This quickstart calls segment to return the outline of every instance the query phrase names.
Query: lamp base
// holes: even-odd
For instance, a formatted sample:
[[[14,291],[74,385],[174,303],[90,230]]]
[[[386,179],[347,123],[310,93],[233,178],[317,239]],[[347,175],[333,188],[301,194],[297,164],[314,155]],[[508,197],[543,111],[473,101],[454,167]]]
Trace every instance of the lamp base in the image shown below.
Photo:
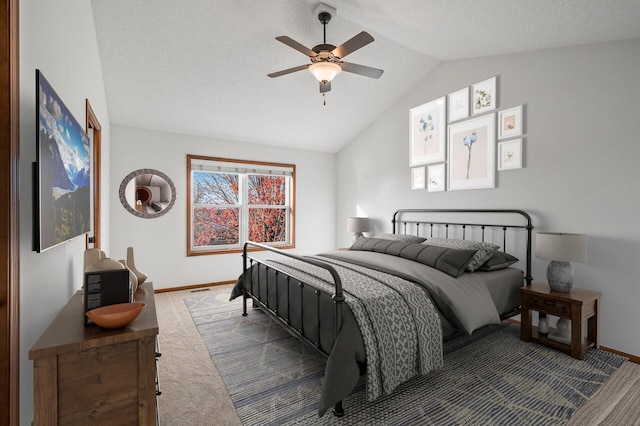
[[[356,241],[364,236],[362,232],[354,232],[352,239],[352,243],[353,242],[355,243]]]
[[[565,292],[569,292],[571,289],[575,275],[574,269],[570,262],[558,261],[551,261],[547,268],[547,281],[552,291]]]

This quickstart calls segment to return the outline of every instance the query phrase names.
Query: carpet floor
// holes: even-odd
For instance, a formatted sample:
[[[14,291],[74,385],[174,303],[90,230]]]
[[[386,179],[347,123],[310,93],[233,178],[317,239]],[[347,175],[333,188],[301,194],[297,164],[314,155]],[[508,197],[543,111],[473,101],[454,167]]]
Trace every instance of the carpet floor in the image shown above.
[[[522,342],[519,338],[519,327],[509,324],[488,328],[472,338],[460,337],[445,344],[445,368],[408,382],[390,395],[371,403],[366,402],[364,386],[360,385],[344,402],[347,415],[339,420],[330,415],[318,418],[317,403],[324,367],[324,359],[292,337],[277,324],[258,310],[251,310],[248,317],[240,317],[240,302],[227,303],[223,293],[185,297],[186,306],[243,424],[250,425],[265,424],[374,424],[397,425],[422,424],[449,425],[506,425],[563,425],[583,405],[600,413],[603,409],[585,404],[620,367],[627,364],[624,358],[601,350],[589,350],[584,361],[574,360],[563,353],[537,344]],[[202,424],[226,424],[214,422]]]

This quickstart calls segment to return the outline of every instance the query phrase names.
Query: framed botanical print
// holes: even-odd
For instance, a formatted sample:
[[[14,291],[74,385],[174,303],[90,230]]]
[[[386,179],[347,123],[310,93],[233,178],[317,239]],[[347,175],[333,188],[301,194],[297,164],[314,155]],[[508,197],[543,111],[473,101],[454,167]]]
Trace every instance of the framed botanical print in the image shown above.
[[[446,120],[445,97],[442,97],[414,108],[410,110],[410,166],[433,163],[444,161],[446,157]]]
[[[523,106],[520,105],[515,107],[498,112],[498,139],[503,139],[521,135],[523,131]]]
[[[463,190],[468,189],[491,188],[495,187],[495,173],[496,169],[495,162],[496,139],[495,130],[495,113],[471,119],[448,126],[448,177],[447,186],[449,190]]]
[[[469,116],[469,87],[465,87],[448,95],[448,121],[451,122],[460,120]]]
[[[412,178],[412,182],[411,189],[425,189],[425,170],[424,165],[420,167],[416,167],[411,169]]]
[[[484,113],[490,111],[495,110],[497,105],[496,82],[496,78],[495,76],[475,84],[472,87],[472,114],[475,115]]]
[[[429,192],[437,192],[445,190],[445,164],[443,163],[427,166],[427,188]]]
[[[503,141],[498,143],[498,170],[501,171],[503,170],[518,169],[522,168],[522,139],[515,139],[513,140]]]

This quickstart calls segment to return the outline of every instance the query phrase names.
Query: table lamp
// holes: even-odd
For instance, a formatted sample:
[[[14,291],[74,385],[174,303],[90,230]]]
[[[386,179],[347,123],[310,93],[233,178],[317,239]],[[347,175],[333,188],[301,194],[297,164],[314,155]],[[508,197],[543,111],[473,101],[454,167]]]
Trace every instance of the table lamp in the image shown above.
[[[587,246],[586,235],[566,233],[557,233],[539,232],[536,236],[536,250],[535,254],[538,258],[550,260],[547,270],[547,281],[552,291],[569,292],[572,286],[575,273],[573,266],[570,262],[587,262]]]
[[[354,242],[358,240],[359,238],[363,237],[363,232],[368,232],[370,223],[369,222],[369,218],[365,217],[349,217],[347,224],[347,232],[354,232],[352,241]]]

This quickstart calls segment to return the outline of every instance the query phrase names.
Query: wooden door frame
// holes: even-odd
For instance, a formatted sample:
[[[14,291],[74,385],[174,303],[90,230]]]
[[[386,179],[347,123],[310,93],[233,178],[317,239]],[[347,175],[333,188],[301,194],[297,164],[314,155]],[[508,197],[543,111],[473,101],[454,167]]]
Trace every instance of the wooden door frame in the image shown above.
[[[19,324],[19,203],[19,95],[19,0],[0,0],[0,79],[0,424],[15,426],[19,425],[19,379],[20,375],[19,350],[20,329]]]
[[[93,129],[93,162],[92,166],[93,182],[94,205],[93,224],[93,248],[100,248],[100,207],[101,203],[100,199],[101,153],[101,126],[92,108],[88,99],[86,99],[86,125],[85,129],[88,134],[90,128]]]

